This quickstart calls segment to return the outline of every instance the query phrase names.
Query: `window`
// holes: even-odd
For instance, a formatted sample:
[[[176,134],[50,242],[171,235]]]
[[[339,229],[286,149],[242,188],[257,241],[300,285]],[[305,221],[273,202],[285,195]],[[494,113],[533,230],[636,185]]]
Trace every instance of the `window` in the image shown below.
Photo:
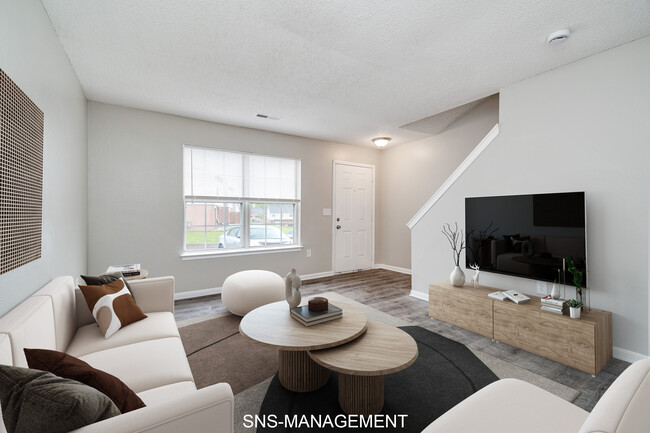
[[[185,221],[185,252],[189,254],[239,252],[290,247],[299,245],[300,179],[301,160],[235,152],[190,146],[184,146],[183,161]]]

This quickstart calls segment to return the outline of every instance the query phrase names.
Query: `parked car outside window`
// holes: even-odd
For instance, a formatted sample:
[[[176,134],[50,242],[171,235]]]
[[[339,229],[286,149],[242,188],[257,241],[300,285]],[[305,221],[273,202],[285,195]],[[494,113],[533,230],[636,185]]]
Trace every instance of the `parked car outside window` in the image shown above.
[[[252,226],[250,229],[249,242],[251,247],[255,247],[275,245],[291,244],[293,242],[290,236],[282,232],[282,230],[274,226]],[[239,248],[241,244],[240,227],[233,227],[225,232],[226,233],[219,238],[218,248]]]

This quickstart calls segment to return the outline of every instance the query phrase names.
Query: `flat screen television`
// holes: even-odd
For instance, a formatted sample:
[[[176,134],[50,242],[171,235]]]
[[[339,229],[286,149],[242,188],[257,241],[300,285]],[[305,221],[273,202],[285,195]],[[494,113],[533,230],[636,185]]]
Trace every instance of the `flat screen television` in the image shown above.
[[[478,264],[481,271],[510,275],[542,281],[552,282],[560,278],[570,284],[572,280],[571,274],[562,275],[563,259],[571,258],[578,269],[583,272],[583,287],[587,287],[587,277],[585,196],[584,192],[558,193],[465,198],[466,258],[466,266]]]

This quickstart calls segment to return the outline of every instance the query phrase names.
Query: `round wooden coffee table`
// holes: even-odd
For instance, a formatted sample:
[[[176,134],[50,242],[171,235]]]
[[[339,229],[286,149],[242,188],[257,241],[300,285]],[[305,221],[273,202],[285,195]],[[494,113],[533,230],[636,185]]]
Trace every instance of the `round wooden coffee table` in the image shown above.
[[[343,309],[342,318],[308,327],[301,324],[290,316],[290,310],[286,301],[280,301],[262,306],[246,314],[240,323],[239,329],[241,334],[257,342],[277,348],[279,352],[279,364],[278,375],[280,382],[285,388],[295,392],[309,392],[320,388],[326,384],[330,374],[329,370],[313,361],[306,351],[335,347],[355,339],[366,331],[366,318],[364,313],[357,309],[346,304],[337,302],[333,304]]]
[[[366,333],[361,337],[343,345],[328,349],[309,351],[310,358],[322,366],[338,372],[339,376],[338,398],[340,406],[346,413],[367,415],[379,413],[384,406],[384,375],[396,372],[408,367],[417,359],[418,353],[417,344],[409,334],[393,326],[378,322],[368,322]]]

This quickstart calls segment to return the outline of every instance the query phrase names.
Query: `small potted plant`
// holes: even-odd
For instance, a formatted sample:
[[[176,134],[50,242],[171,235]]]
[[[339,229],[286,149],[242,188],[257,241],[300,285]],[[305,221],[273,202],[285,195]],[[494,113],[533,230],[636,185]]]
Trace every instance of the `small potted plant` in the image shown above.
[[[571,300],[567,301],[567,305],[570,309],[570,317],[574,319],[580,319],[581,309],[583,305],[581,301],[573,299],[569,299]]]
[[[568,272],[572,274],[573,278],[573,284],[576,288],[576,294],[578,299],[576,300],[580,301],[581,305],[580,307],[582,308],[583,293],[582,292],[583,273],[576,267],[574,262],[572,258],[567,258]]]

